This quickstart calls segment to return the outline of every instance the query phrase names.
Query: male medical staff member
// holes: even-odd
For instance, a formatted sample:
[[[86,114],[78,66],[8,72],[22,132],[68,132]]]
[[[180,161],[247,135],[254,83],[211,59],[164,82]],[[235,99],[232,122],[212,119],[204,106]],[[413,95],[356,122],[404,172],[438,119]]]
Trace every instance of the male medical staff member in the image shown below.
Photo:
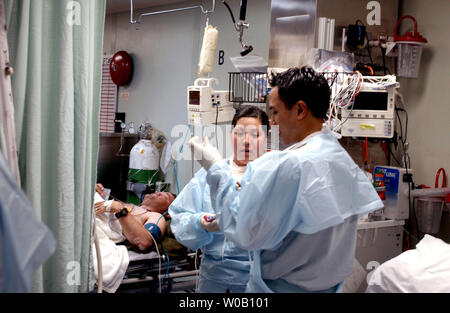
[[[206,179],[210,187],[212,205],[217,215],[217,222],[226,237],[242,248],[254,251],[254,259],[246,292],[337,292],[352,271],[356,241],[357,223],[359,216],[384,207],[382,202],[368,179],[338,142],[334,135],[323,127],[330,99],[330,90],[325,78],[308,67],[290,69],[273,77],[270,82],[272,87],[269,97],[269,108],[272,113],[272,124],[279,125],[280,139],[289,147],[284,151],[267,153],[248,165],[241,182],[242,191],[236,192],[229,165],[222,160],[217,150],[206,142],[202,143],[199,137],[191,139],[190,144],[197,157],[202,153],[203,157],[199,162],[208,171]]]

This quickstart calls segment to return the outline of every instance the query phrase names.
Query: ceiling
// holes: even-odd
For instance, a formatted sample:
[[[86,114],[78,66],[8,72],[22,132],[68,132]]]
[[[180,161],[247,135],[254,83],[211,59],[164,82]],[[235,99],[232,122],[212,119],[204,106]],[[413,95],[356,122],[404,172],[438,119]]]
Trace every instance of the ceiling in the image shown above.
[[[110,14],[112,13],[125,12],[130,12],[131,5],[130,4],[130,0],[107,0],[107,5],[106,12]],[[139,9],[146,8],[154,6],[169,4],[178,3],[186,0],[134,0],[134,10]]]

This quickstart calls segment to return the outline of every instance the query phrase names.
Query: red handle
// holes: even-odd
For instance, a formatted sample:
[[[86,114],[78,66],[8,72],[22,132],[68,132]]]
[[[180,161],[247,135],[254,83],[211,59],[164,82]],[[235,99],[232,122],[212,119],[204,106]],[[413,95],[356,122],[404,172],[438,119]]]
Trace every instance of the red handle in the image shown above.
[[[439,177],[441,172],[443,173],[442,188],[446,187],[446,174],[444,169],[442,168],[440,168],[437,173],[436,175],[435,188],[440,188],[438,187],[439,183]]]
[[[408,18],[413,20],[414,26],[414,37],[417,33],[417,22],[415,18],[409,15],[408,15],[400,18],[397,22],[395,26],[394,35],[394,40],[396,41],[398,36],[397,33],[398,28],[402,20]]]

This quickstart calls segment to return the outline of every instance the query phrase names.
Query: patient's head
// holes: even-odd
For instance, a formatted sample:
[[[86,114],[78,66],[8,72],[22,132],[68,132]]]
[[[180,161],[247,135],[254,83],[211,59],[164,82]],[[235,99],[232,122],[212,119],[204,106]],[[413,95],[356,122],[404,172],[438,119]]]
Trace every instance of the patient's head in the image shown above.
[[[176,197],[177,196],[169,192],[163,192],[155,191],[157,192],[145,195],[143,200],[141,204],[143,206],[145,206],[151,209],[151,211],[156,212],[162,214],[167,211],[169,206],[173,202]]]

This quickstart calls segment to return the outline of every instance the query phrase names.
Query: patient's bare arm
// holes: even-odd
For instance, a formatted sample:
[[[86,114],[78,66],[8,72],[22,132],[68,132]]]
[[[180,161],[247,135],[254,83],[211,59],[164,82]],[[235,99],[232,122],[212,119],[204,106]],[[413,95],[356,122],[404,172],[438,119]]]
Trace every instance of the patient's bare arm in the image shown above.
[[[152,212],[148,212],[143,214],[136,216],[129,214],[126,216],[119,219],[122,229],[123,234],[131,244],[137,247],[141,250],[145,250],[152,246],[153,242],[152,237],[149,232],[143,225],[150,223],[157,224],[161,231],[161,236],[163,236],[165,232],[165,218],[160,218],[161,214]]]
[[[129,214],[126,216],[119,218],[119,221],[121,225],[123,234],[131,244],[137,247],[141,250],[145,250],[153,245],[153,241],[152,237],[149,232],[143,225],[150,223],[157,224],[161,231],[161,237],[164,235],[166,226],[165,219],[161,217],[161,214],[153,212],[147,212],[142,214],[137,215]],[[117,201],[113,201],[111,208],[111,212],[115,213],[119,211],[126,205],[122,203]]]
[[[166,230],[166,223],[161,214],[154,212],[150,212],[137,206],[131,204],[127,204],[117,201],[113,201],[111,204],[110,214],[114,214],[120,212],[125,207],[131,207],[132,211],[127,215],[118,219],[122,228],[122,233],[132,245],[137,247],[142,251],[150,248],[153,244],[153,239],[149,232],[144,226],[148,223],[157,224],[161,232],[161,237],[163,237]],[[105,201],[103,201],[95,204],[96,215],[103,214],[106,210],[104,205]]]

